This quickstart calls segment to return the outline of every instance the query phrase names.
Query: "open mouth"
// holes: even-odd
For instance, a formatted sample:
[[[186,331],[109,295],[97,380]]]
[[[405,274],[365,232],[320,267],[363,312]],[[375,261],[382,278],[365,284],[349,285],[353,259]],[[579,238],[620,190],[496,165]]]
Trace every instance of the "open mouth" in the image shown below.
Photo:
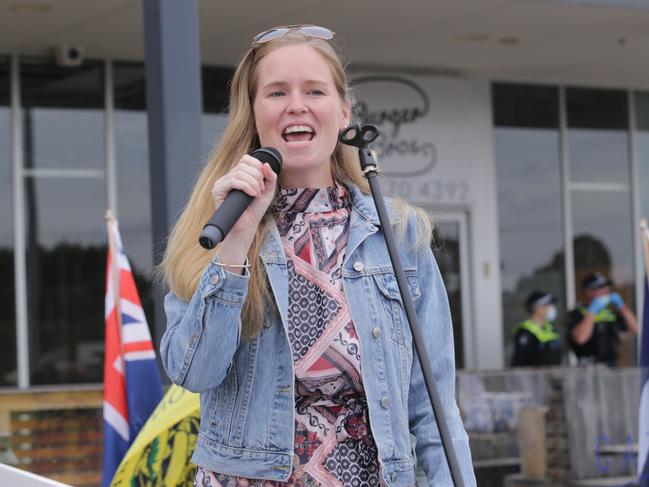
[[[307,125],[292,125],[287,127],[286,127],[282,133],[282,138],[287,142],[305,142],[310,141],[314,138],[315,132],[313,128]]]

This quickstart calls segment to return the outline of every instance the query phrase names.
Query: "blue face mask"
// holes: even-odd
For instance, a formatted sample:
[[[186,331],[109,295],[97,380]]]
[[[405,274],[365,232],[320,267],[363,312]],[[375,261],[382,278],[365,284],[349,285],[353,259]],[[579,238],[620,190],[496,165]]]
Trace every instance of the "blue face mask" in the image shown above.
[[[546,319],[551,322],[554,322],[557,316],[557,310],[555,306],[554,305],[550,305],[547,310]]]

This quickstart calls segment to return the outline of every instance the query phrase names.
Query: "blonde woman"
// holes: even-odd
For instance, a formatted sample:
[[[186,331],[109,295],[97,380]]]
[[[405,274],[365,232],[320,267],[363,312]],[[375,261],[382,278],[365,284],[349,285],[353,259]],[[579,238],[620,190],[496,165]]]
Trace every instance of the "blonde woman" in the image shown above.
[[[193,460],[197,465],[196,486],[415,486],[415,457],[423,467],[430,485],[452,484],[417,359],[413,357],[412,341],[376,213],[354,151],[337,143],[338,132],[350,122],[351,98],[343,65],[334,47],[334,33],[326,28],[306,25],[275,28],[258,34],[238,65],[231,84],[229,124],[221,142],[199,178],[188,203],[171,235],[162,269],[171,291],[165,301],[168,325],[162,340],[162,358],[168,375],[175,383],[201,394],[201,425]],[[442,401],[466,485],[475,485],[468,443],[454,398],[454,356],[451,324],[446,293],[429,246],[430,224],[415,210],[389,200],[385,201],[399,234],[403,262],[422,325]],[[233,188],[255,198],[222,243],[213,251],[205,251],[197,243],[203,225]],[[246,154],[261,146],[273,147],[283,155],[283,165],[278,179],[269,166]],[[413,450],[411,432],[417,440]]]

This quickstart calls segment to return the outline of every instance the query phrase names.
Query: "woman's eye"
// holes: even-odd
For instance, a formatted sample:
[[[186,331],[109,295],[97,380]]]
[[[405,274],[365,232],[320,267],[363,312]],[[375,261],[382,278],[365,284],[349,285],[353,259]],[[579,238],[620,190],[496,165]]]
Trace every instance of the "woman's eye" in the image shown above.
[[[313,89],[309,91],[309,94],[314,95],[322,95],[325,93],[321,90],[317,89]]]
[[[283,95],[284,93],[282,91],[278,90],[279,91],[274,91],[269,94],[270,97],[278,97]]]

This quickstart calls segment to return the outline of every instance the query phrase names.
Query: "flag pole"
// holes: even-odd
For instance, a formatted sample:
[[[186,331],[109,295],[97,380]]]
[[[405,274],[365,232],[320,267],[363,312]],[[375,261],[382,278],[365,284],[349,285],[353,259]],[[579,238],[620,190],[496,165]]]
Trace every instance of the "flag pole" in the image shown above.
[[[645,279],[643,279],[643,283],[647,279],[649,279],[649,225],[646,218],[642,218],[640,221],[641,236],[642,242],[642,246],[644,257],[644,261]],[[642,349],[642,335],[645,331],[644,326],[640,326],[638,336],[638,356],[640,356]],[[646,317],[644,317],[644,306],[641,307],[638,303],[637,310],[643,314],[641,316],[639,312],[640,324],[644,323]],[[648,295],[643,297],[643,302],[649,299]],[[643,284],[643,293],[646,289]]]
[[[642,241],[642,245],[644,253],[644,266],[647,276],[649,276],[649,225],[646,218],[640,219],[640,227],[642,231],[641,233]]]
[[[116,227],[117,221],[109,208],[105,215],[110,253],[111,257],[111,283],[113,290],[113,294],[115,302],[115,309],[119,339],[120,359],[124,360],[122,332],[121,304],[120,283],[120,277],[118,261],[118,251],[115,239],[114,227]]]

